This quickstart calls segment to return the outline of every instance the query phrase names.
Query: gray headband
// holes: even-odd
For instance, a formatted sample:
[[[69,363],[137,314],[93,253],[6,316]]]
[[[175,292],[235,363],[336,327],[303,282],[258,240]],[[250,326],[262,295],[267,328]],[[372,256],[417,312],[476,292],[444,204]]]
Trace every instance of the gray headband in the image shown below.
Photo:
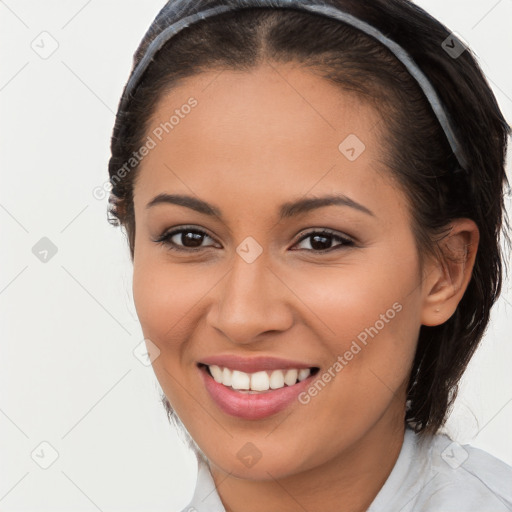
[[[166,26],[150,44],[140,62],[133,70],[125,89],[119,109],[123,109],[135,90],[145,71],[157,52],[175,35],[184,28],[194,23],[219,14],[251,7],[280,8],[292,8],[322,15],[340,21],[360,30],[378,41],[390,50],[405,67],[421,88],[440,124],[444,132],[452,150],[463,170],[468,170],[467,162],[442,103],[431,83],[406,51],[399,45],[387,37],[380,31],[371,25],[360,19],[335,7],[326,5],[320,0],[222,0],[214,7],[202,6],[202,10],[197,11],[198,0],[179,0],[172,2],[168,2],[155,19],[150,30],[155,26],[160,26],[161,20],[166,19]]]

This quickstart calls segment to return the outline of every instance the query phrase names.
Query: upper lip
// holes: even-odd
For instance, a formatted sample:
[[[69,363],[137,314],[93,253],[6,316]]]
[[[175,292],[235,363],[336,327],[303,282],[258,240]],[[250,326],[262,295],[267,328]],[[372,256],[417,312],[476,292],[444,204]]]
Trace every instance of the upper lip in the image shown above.
[[[224,355],[216,355],[202,359],[200,363],[207,365],[216,365],[220,367],[226,367],[232,370],[242,371],[248,373],[253,373],[266,370],[291,369],[313,368],[315,366],[308,363],[267,356],[246,357],[230,354]]]

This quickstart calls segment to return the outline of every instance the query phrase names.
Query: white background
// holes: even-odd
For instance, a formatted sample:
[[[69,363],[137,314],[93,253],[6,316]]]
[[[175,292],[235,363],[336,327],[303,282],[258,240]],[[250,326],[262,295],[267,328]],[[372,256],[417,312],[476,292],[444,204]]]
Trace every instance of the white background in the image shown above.
[[[159,401],[159,388],[151,368],[143,366],[131,352],[143,340],[131,294],[131,266],[126,241],[120,230],[107,224],[107,199],[95,200],[91,191],[106,182],[110,137],[118,101],[131,67],[133,52],[164,0],[54,0],[50,1],[0,0],[0,42],[1,168],[0,211],[2,250],[0,254],[0,313],[2,318],[0,372],[0,511],[174,511],[186,506],[194,489],[196,461],[169,425]],[[493,310],[493,319],[484,342],[470,365],[454,412],[447,427],[456,439],[482,448],[512,464],[512,364],[512,297],[509,280],[505,284],[505,293]],[[476,52],[507,120],[512,121],[512,73],[509,59],[512,49],[512,0],[422,0],[417,3],[462,36]],[[60,45],[51,57],[43,60],[30,46],[46,30]],[[31,250],[42,237],[48,237],[59,251],[47,263],[41,262]],[[49,442],[59,456],[48,469],[42,469],[30,456],[35,449],[41,462],[51,456],[51,450],[40,442]]]

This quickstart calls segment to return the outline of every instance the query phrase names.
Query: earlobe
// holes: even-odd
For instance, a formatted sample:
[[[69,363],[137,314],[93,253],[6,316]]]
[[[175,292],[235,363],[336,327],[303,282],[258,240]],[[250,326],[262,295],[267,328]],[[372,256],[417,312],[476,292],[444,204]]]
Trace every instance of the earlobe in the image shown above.
[[[479,238],[479,229],[473,220],[463,218],[453,220],[450,224],[450,231],[437,243],[442,256],[439,260],[429,262],[424,281],[424,296],[421,320],[422,324],[428,326],[435,326],[440,325],[446,321],[453,315],[469,284],[472,274],[478,248]]]

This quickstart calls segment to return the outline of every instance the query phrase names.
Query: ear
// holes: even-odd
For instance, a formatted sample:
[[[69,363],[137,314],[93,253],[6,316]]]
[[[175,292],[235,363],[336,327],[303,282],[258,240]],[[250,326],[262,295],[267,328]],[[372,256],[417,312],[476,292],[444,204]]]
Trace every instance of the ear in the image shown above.
[[[437,243],[442,256],[436,259],[432,258],[425,266],[425,274],[423,286],[424,292],[423,305],[421,317],[422,324],[428,326],[435,326],[440,325],[449,319],[454,313],[469,283],[471,278],[479,242],[479,231],[475,222],[469,219],[464,218],[451,221],[449,233]]]

